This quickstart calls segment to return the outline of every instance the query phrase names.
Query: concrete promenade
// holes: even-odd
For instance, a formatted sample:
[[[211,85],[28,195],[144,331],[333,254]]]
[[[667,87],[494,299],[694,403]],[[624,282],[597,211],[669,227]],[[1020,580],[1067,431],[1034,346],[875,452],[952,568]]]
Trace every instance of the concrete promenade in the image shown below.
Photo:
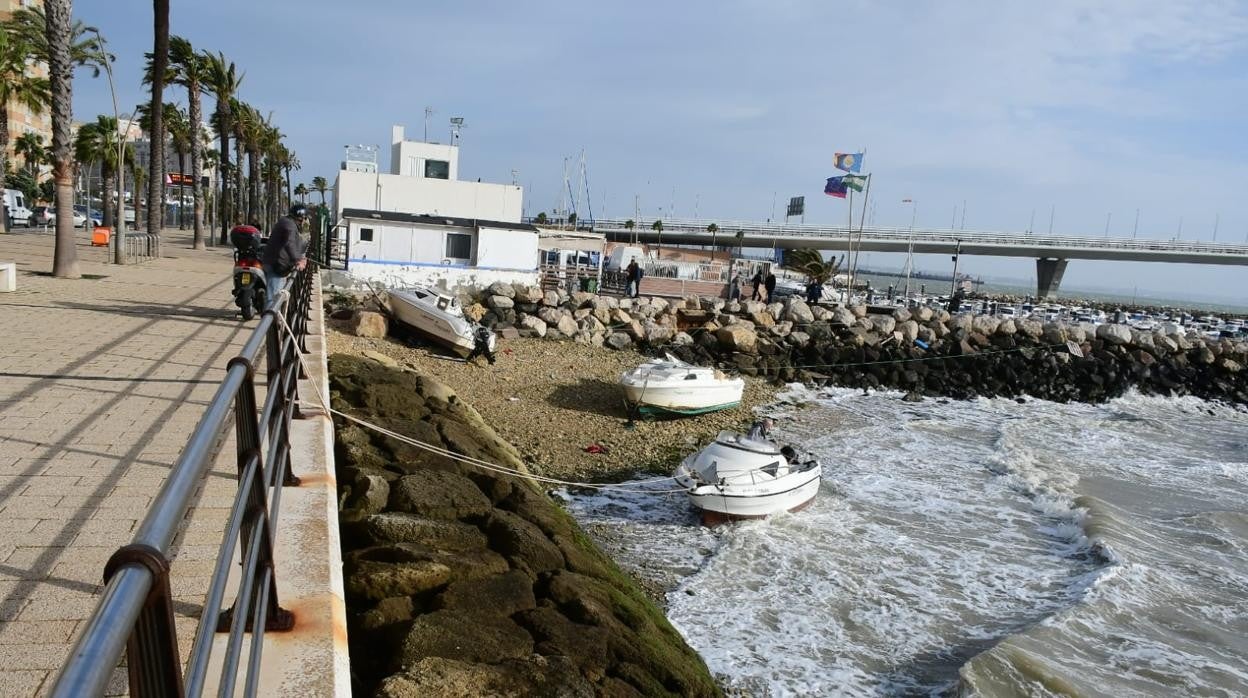
[[[254,322],[243,324],[232,304],[229,248],[191,251],[189,231],[166,231],[162,260],[118,267],[107,263],[107,249],[90,247],[81,232],[78,250],[83,280],[61,280],[50,277],[53,235],[41,232],[0,233],[0,262],[18,262],[17,292],[0,294],[0,532],[0,696],[28,696],[46,693],[98,598],[104,561],[120,546],[128,543],[223,376],[226,361],[236,353]],[[177,542],[173,581],[181,651],[185,661],[236,484],[231,449],[226,449],[202,484],[196,506]],[[116,671],[109,693],[125,693],[125,674]]]

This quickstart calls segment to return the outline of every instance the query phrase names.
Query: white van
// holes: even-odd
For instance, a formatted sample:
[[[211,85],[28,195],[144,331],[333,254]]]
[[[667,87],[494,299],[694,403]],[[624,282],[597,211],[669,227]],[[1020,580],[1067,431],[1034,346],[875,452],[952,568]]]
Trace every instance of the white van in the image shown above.
[[[32,213],[30,209],[26,206],[24,195],[21,191],[13,189],[4,189],[4,204],[7,208],[11,227],[29,227]]]

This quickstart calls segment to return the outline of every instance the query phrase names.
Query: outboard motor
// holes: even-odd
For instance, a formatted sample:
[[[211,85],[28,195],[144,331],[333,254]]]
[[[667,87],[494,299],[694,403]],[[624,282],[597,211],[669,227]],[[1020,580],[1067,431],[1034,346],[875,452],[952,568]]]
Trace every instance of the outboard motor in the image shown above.
[[[256,227],[248,225],[237,225],[230,231],[230,241],[234,248],[233,293],[236,303],[240,309],[244,320],[251,320],[257,312],[262,312],[267,300],[266,280],[260,260],[264,249],[265,239]]]

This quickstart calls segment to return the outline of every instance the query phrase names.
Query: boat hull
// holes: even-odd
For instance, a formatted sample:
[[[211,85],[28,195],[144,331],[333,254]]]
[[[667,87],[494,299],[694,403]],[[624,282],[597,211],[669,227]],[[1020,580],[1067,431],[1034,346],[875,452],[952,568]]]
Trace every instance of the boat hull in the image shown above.
[[[442,313],[417,301],[410,300],[401,293],[392,293],[390,305],[395,318],[424,337],[444,346],[460,356],[466,356],[472,351],[474,344],[470,325],[465,320]]]
[[[675,479],[678,484],[687,487],[691,505],[700,510],[703,523],[710,526],[737,520],[759,519],[780,513],[801,511],[813,502],[820,486],[822,467],[817,463],[807,469],[796,471],[776,479],[754,482],[742,482],[740,474],[718,484],[706,484],[695,477],[694,464],[697,456],[691,456],[676,470]]]
[[[744,383],[738,380],[715,385],[681,386],[671,386],[640,383],[636,384],[624,383],[623,388],[626,401],[631,405],[671,412],[695,414],[729,408],[739,404],[743,393]]]

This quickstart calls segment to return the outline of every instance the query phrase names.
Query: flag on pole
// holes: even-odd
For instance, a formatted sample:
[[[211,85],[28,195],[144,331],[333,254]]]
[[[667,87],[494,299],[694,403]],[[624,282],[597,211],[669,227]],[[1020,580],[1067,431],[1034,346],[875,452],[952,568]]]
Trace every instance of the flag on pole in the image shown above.
[[[867,177],[858,175],[846,175],[842,177],[842,179],[845,186],[858,192],[862,192],[867,181]]]
[[[857,173],[861,171],[863,157],[863,153],[835,153],[834,158],[834,164],[836,168],[844,171]]]
[[[846,198],[847,192],[847,187],[842,176],[828,178],[825,185],[824,194],[838,198]]]

